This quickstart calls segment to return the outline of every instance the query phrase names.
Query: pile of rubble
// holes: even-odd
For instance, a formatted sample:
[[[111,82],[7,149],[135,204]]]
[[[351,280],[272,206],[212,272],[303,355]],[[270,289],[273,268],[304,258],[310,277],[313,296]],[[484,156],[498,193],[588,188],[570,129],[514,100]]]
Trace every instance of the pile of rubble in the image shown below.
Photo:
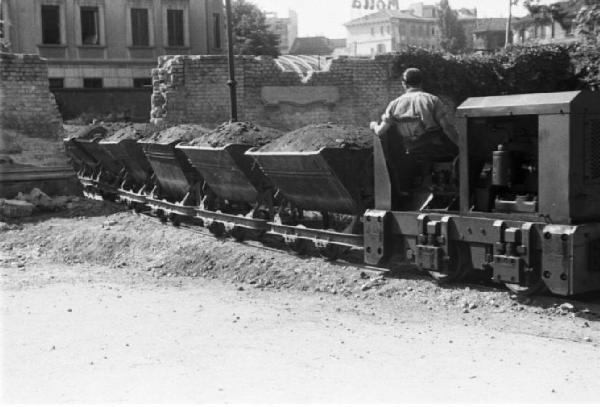
[[[14,199],[0,199],[0,216],[7,218],[19,218],[31,216],[35,213],[60,211],[68,208],[70,203],[80,200],[80,197],[70,196],[59,196],[51,197],[38,188],[34,188],[28,193],[24,193],[20,192]]]

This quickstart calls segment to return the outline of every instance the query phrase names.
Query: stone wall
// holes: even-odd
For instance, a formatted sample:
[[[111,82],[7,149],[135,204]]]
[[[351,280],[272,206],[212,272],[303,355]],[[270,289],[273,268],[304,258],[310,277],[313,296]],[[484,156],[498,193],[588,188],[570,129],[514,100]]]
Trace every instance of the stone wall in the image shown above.
[[[271,57],[236,57],[236,72],[238,107],[238,120],[247,120],[285,130],[292,130],[311,123],[330,122],[349,123],[357,125],[368,126],[369,121],[378,119],[389,101],[398,96],[402,90],[399,79],[391,79],[391,60],[385,56],[369,59],[339,57],[332,62],[328,71],[315,72],[309,77],[304,77],[294,72],[283,72]],[[166,56],[160,58],[158,67],[153,70],[152,120],[175,123],[192,122],[213,126],[229,119],[229,98],[227,57],[221,56]]]
[[[0,129],[13,129],[32,137],[49,138],[56,138],[61,127],[61,119],[54,96],[49,91],[47,62],[37,55],[0,53]]]

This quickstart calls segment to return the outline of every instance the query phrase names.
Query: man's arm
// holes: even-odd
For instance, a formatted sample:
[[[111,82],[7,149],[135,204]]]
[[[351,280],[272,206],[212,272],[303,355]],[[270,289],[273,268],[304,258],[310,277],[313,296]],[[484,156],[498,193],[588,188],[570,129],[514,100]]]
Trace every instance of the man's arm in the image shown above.
[[[383,120],[379,124],[373,120],[370,124],[370,128],[374,131],[377,136],[381,136],[384,132],[388,130],[391,124],[387,121]]]
[[[382,114],[382,119],[379,124],[374,121],[370,122],[370,128],[374,131],[377,136],[380,136],[387,131],[392,124],[393,120],[392,112],[393,112],[395,104],[396,104],[397,100],[393,100],[393,101],[389,103],[383,115]]]

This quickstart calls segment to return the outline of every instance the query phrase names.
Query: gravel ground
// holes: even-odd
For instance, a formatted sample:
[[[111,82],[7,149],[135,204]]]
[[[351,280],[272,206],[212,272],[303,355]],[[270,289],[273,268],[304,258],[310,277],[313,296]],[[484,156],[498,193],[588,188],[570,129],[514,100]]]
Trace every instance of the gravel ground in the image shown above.
[[[381,271],[365,268],[351,262],[361,257],[359,252],[352,253],[346,261],[331,263],[317,257],[295,255],[257,242],[237,243],[230,239],[217,239],[210,235],[198,234],[189,229],[160,224],[155,219],[125,211],[117,204],[82,199],[71,203],[66,211],[42,215],[15,223],[0,223],[2,256],[0,264],[22,264],[47,261],[69,265],[88,263],[116,268],[131,267],[152,278],[176,277],[216,279],[259,289],[266,288],[276,290],[288,289],[361,299],[378,298],[397,300],[440,312],[477,313],[486,312],[507,316],[508,320],[520,315],[537,315],[541,318],[559,318],[593,320],[600,317],[597,293],[595,302],[570,300],[554,297],[518,298],[500,286],[483,285],[478,282],[440,287],[424,273],[416,270],[396,267],[382,275]]]
[[[521,300],[495,285],[468,284],[439,287],[422,273],[397,268],[383,277],[380,272],[347,262],[330,263],[316,257],[301,257],[256,243],[241,244],[169,225],[126,211],[116,204],[79,200],[61,212],[0,224],[0,263],[3,310],[5,396],[11,401],[62,402],[211,401],[215,402],[396,401],[400,390],[412,401],[588,401],[600,398],[593,383],[598,375],[598,347],[600,343],[600,305],[597,298],[573,300],[545,296]],[[198,300],[212,310],[206,320],[191,323]],[[274,383],[285,374],[294,385],[290,388]],[[193,378],[198,374],[208,387],[199,388]],[[127,343],[138,345],[134,353],[127,347]]]

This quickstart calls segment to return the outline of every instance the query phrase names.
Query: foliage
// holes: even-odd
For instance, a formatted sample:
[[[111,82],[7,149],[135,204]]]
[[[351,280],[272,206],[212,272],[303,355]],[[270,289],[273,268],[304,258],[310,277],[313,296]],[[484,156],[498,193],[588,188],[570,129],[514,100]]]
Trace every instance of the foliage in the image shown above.
[[[587,0],[582,6],[576,16],[575,21],[577,34],[586,42],[592,44],[596,44],[600,43],[600,4],[596,1]]]
[[[575,46],[567,47],[555,45],[531,47],[513,47],[488,54],[468,54],[458,55],[416,48],[411,48],[406,51],[392,56],[392,76],[399,79],[403,71],[409,67],[421,68],[425,75],[424,88],[433,93],[449,96],[458,104],[463,102],[466,98],[474,96],[488,96],[492,95],[564,91],[597,86],[600,82],[600,51],[589,46]]]
[[[440,42],[442,49],[449,52],[454,53],[462,51],[465,47],[466,43],[466,37],[463,26],[459,22],[456,12],[450,8],[448,0],[441,0],[439,6],[440,10],[439,11],[438,23],[440,30],[441,37]]]
[[[232,11],[234,42],[234,52],[239,55],[270,55],[275,57],[279,55],[279,36],[270,31],[266,23],[266,18],[264,13],[255,5],[244,0],[235,0],[232,5]]]
[[[597,46],[592,44],[574,44],[569,47],[569,53],[571,57],[571,63],[573,67],[575,77],[581,85],[581,87],[589,87],[597,90],[600,89],[600,52]]]

